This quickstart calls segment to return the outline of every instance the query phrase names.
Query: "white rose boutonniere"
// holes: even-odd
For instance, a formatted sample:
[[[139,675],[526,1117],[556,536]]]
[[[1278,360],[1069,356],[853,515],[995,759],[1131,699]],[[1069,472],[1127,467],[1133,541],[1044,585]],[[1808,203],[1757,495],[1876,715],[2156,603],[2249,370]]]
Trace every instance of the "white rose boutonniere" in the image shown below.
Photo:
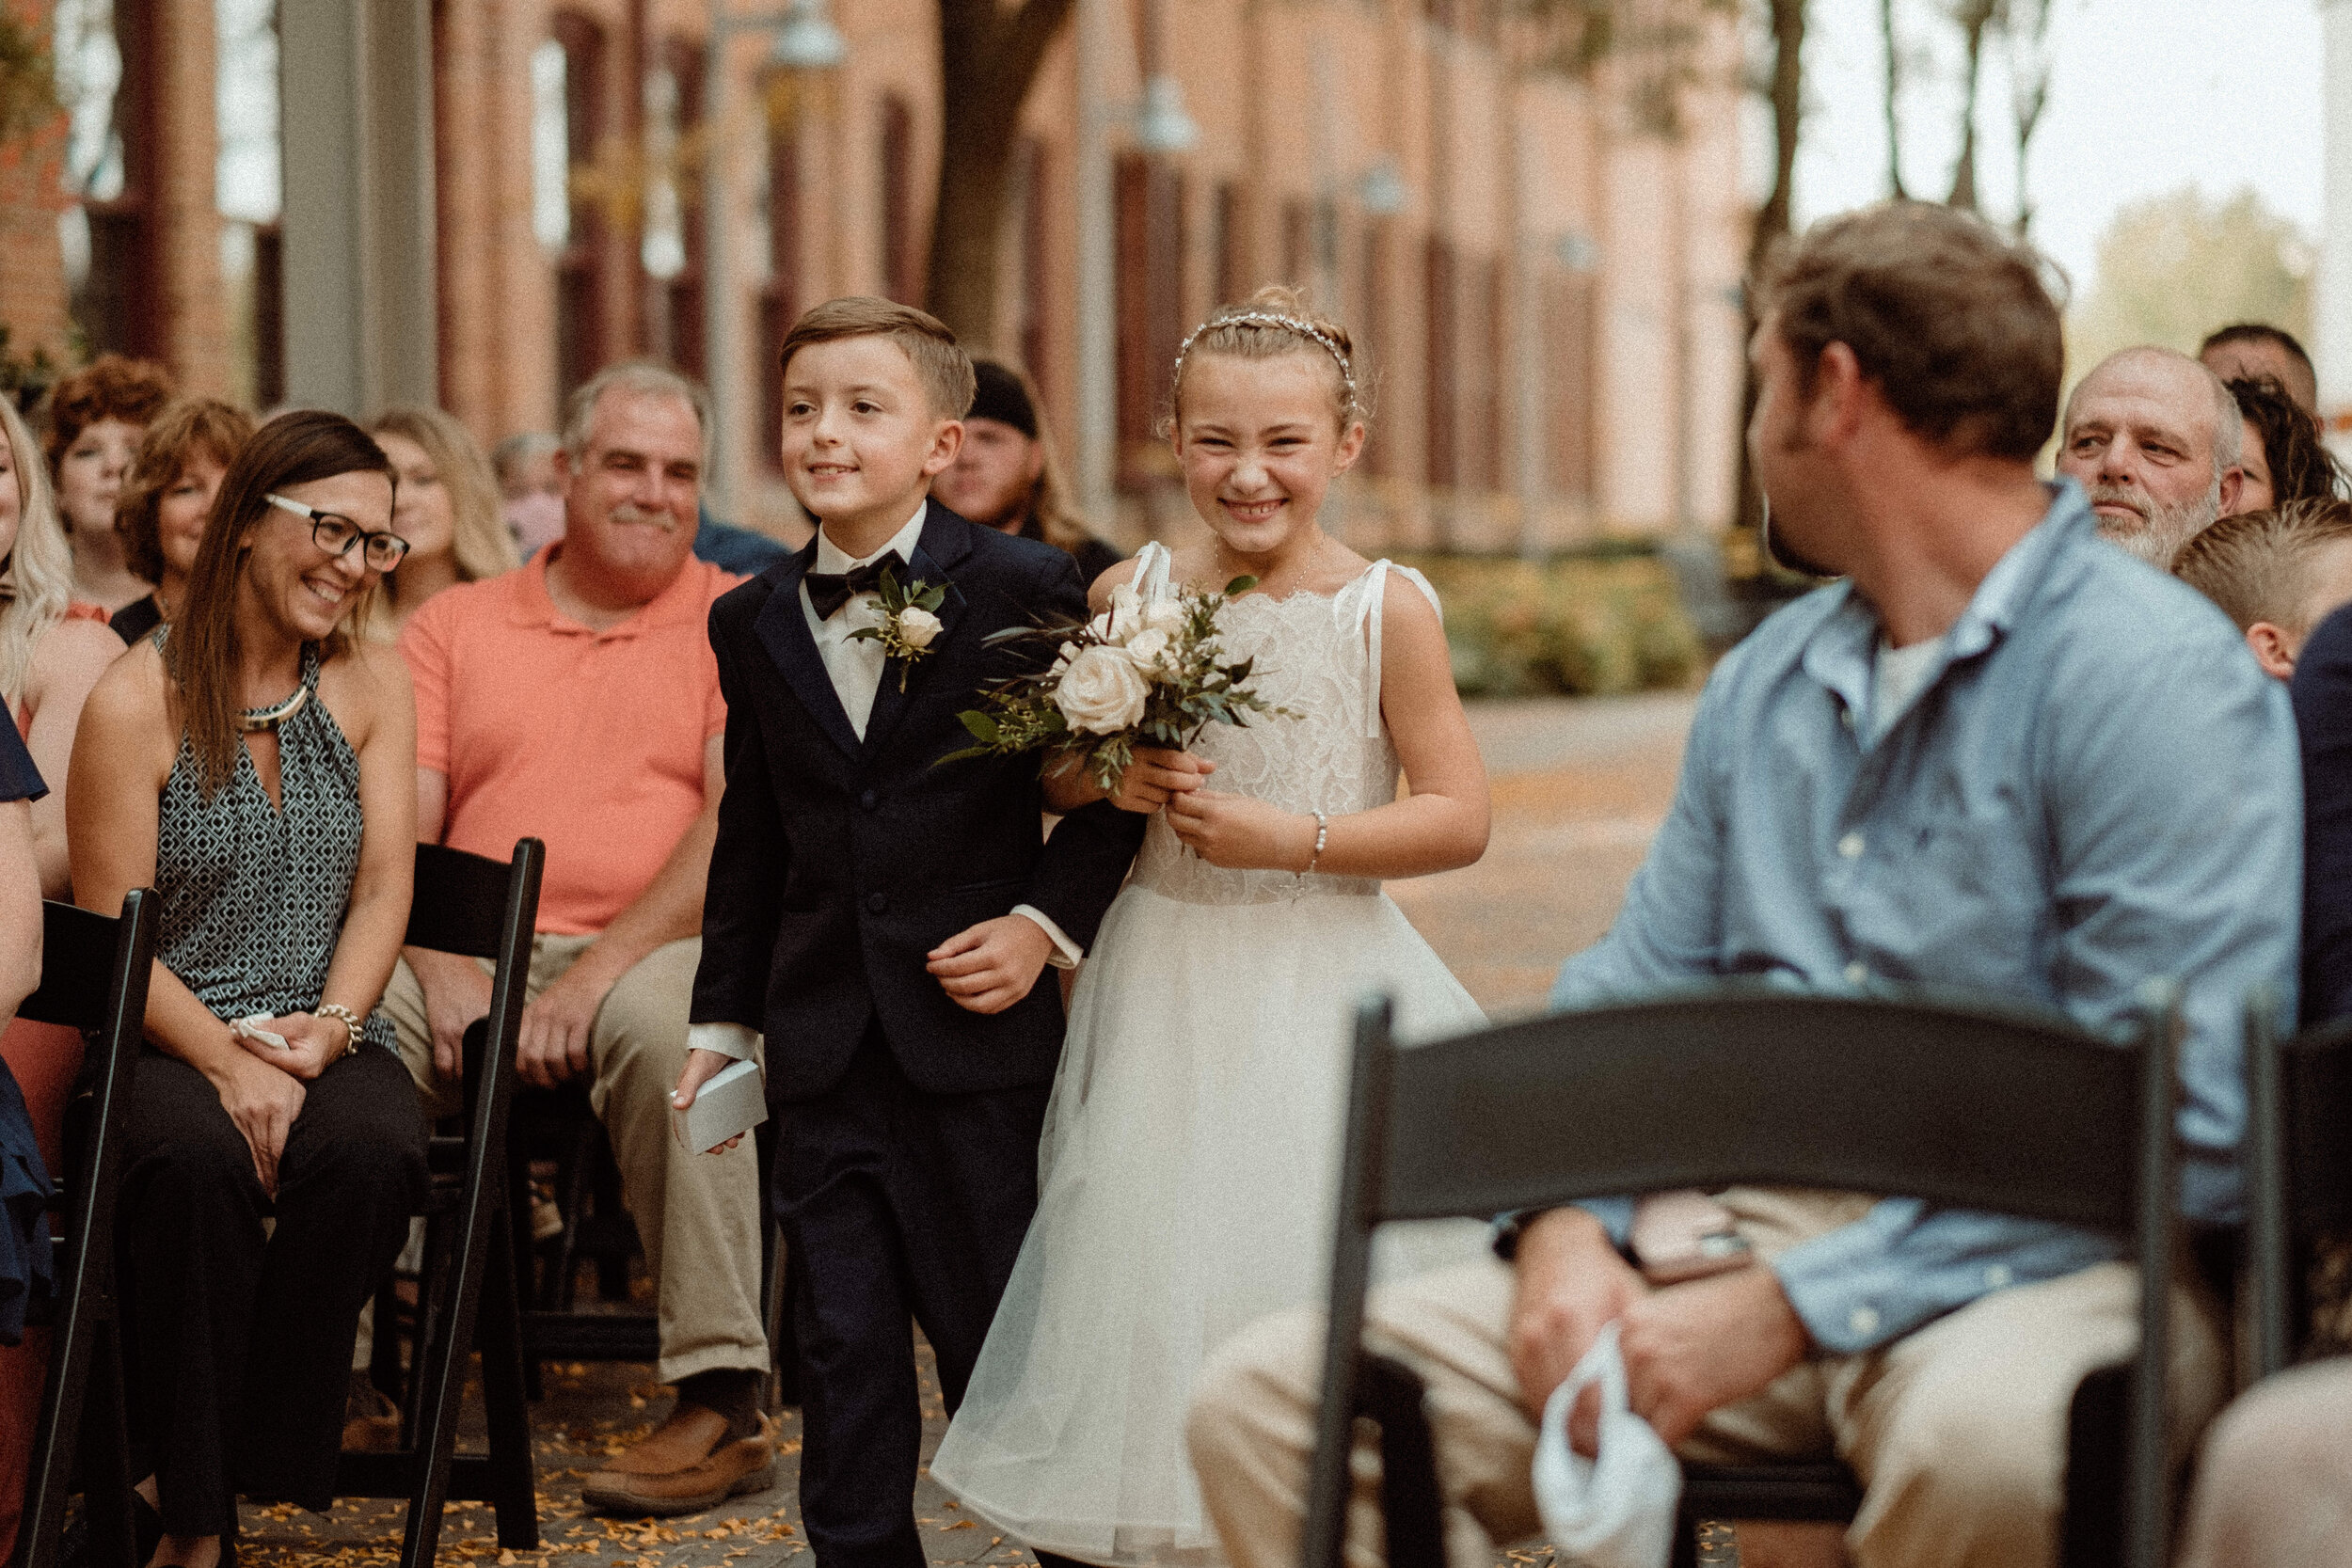
[[[851,640],[872,640],[882,643],[886,657],[899,662],[898,686],[903,694],[913,664],[926,655],[945,626],[936,612],[945,601],[948,584],[930,585],[918,578],[901,586],[892,569],[886,566],[881,572],[875,598],[877,613],[868,617],[869,622],[851,633]]]

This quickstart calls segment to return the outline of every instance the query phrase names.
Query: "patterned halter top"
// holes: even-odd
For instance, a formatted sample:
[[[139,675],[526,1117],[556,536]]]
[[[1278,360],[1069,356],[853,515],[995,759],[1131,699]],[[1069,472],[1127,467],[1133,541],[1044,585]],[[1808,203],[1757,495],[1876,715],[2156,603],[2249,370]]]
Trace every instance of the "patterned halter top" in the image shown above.
[[[357,754],[317,693],[320,661],[316,646],[304,646],[301,680],[312,698],[278,728],[280,803],[274,805],[241,738],[230,781],[206,800],[202,767],[185,734],[160,797],[156,885],[163,905],[156,957],[221,1020],[307,1011],[316,1006],[344,923],[358,865],[363,823]],[[369,1016],[362,1039],[390,1049],[394,1043],[390,1022],[379,1011]],[[155,633],[159,648],[169,627]]]

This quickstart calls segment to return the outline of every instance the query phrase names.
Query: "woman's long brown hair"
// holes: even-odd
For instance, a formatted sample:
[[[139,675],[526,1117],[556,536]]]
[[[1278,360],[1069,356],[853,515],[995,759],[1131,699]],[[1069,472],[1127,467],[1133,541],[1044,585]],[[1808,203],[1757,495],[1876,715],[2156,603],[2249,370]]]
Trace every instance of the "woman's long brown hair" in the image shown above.
[[[236,723],[241,637],[235,615],[236,594],[249,548],[246,537],[268,512],[268,493],[356,471],[381,472],[397,484],[390,463],[376,442],[350,420],[331,413],[297,409],[262,425],[237,453],[227,470],[193,563],[184,602],[164,645],[164,657],[187,740],[199,765],[207,797],[232,779],[240,739]],[[330,661],[350,648],[348,627],[364,615],[371,588],[321,646],[322,658]]]

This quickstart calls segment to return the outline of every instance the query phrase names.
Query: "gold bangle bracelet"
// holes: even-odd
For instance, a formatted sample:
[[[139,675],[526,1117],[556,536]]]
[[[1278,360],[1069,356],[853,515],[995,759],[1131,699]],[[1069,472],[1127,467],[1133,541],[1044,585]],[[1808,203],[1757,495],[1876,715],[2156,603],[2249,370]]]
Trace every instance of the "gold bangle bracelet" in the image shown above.
[[[357,1048],[364,1020],[360,1015],[339,1004],[321,1002],[313,1010],[314,1017],[332,1018],[343,1023],[346,1029],[346,1043],[342,1054],[348,1054]]]

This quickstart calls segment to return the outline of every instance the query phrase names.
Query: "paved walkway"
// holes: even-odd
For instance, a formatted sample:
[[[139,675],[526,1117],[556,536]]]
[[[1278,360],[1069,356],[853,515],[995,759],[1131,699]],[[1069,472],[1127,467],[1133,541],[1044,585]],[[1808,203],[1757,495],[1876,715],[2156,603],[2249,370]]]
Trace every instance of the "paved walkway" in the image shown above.
[[[1469,869],[1391,886],[1393,895],[1484,1006],[1498,1015],[1538,1006],[1558,961],[1601,935],[1668,802],[1694,699],[1678,694],[1624,699],[1498,702],[1474,705],[1470,718],[1494,781],[1495,830],[1487,856]],[[574,1366],[548,1369],[547,1398],[535,1408],[543,1550],[520,1555],[501,1551],[486,1506],[449,1505],[440,1560],[521,1568],[761,1568],[806,1558],[795,1497],[800,1412],[786,1411],[777,1485],[699,1517],[658,1522],[589,1518],[579,1506],[578,1476],[649,1430],[670,1406],[649,1366]],[[266,1568],[372,1568],[396,1560],[404,1507],[398,1503],[342,1504],[324,1518],[285,1506],[244,1510],[242,1561]],[[968,1517],[926,1476],[915,1504],[932,1564],[1029,1563],[1035,1560],[984,1522]],[[925,1354],[926,1457],[946,1424]],[[1498,1568],[1549,1568],[1549,1551],[1506,1552]],[[471,1402],[468,1446],[481,1443],[479,1402]]]

